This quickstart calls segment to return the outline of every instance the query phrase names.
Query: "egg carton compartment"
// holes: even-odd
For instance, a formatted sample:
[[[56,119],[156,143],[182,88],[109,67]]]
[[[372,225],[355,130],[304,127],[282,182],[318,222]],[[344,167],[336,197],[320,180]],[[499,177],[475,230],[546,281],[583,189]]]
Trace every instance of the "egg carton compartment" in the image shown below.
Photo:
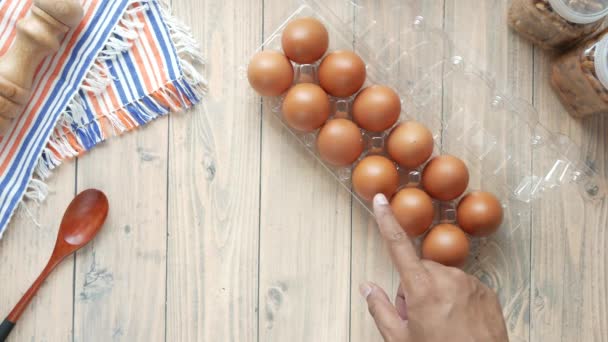
[[[482,181],[493,180],[502,185],[503,189],[497,189],[498,192],[522,202],[529,203],[542,197],[544,193],[570,183],[577,184],[582,196],[590,200],[601,200],[606,195],[606,185],[604,179],[595,172],[589,164],[590,159],[583,156],[580,149],[566,136],[550,132],[537,122],[537,112],[531,107],[498,92],[482,73],[470,66],[466,66],[457,55],[444,62],[443,72],[440,85],[431,77],[418,81],[410,94],[417,110],[426,113],[432,112],[438,102],[442,104],[441,113],[434,113],[442,118],[442,137],[441,144],[442,152],[455,155],[464,160],[469,167],[477,170],[476,174],[484,178],[478,182],[472,181],[473,185]],[[537,174],[531,174],[531,154],[538,152],[555,161]],[[491,114],[483,120],[476,113]]]
[[[270,49],[281,51],[281,35],[284,28],[291,20],[301,17],[314,17],[325,25],[329,33],[330,43],[328,52],[343,49],[355,51],[367,64],[367,79],[362,89],[371,85],[386,85],[396,90],[401,97],[402,110],[398,124],[410,120],[418,121],[428,127],[433,136],[435,144],[433,155],[450,154],[462,159],[467,165],[471,177],[465,194],[477,189],[493,193],[500,199],[504,213],[503,225],[497,234],[513,234],[529,216],[529,204],[565,184],[576,185],[582,196],[589,200],[601,200],[606,194],[606,182],[594,171],[575,144],[567,137],[549,131],[539,123],[537,112],[530,104],[499,91],[490,77],[459,53],[448,35],[442,29],[426,27],[424,18],[417,15],[417,8],[407,1],[394,9],[403,24],[403,32],[374,34],[374,30],[379,29],[377,21],[368,18],[363,8],[349,1],[357,15],[340,17],[316,0],[307,0],[285,20],[257,51]],[[392,128],[382,133],[375,133],[362,130],[366,149],[358,160],[349,167],[336,168],[324,162],[318,153],[315,144],[318,132],[302,133],[291,129],[282,118],[281,109],[283,97],[268,98],[274,114],[302,145],[373,215],[370,203],[361,198],[352,190],[351,177],[352,171],[359,161],[371,154],[386,155],[385,142]],[[434,201],[436,215],[433,224],[456,222],[456,209],[459,199],[447,202]],[[294,65],[294,83],[319,83],[317,73],[320,61],[314,64]],[[352,118],[352,105],[356,94],[347,98],[330,98],[332,112],[330,118]],[[426,163],[411,171],[398,166],[401,187],[420,187],[420,177]],[[532,155],[539,152],[555,161],[539,173],[532,173]],[[471,239],[472,259],[489,239]]]

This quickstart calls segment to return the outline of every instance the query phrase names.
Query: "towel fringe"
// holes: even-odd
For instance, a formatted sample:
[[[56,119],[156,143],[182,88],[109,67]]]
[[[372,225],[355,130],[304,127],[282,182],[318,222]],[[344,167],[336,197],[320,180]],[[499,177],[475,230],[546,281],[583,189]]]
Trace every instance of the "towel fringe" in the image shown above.
[[[41,204],[45,200],[48,195],[49,191],[47,184],[40,180],[33,178],[28,185],[27,189],[24,195],[25,198],[36,203],[37,204]]]
[[[44,181],[52,175],[53,170],[65,160],[76,157],[107,138],[96,129],[86,114],[84,94],[102,94],[113,81],[106,62],[117,58],[134,46],[133,42],[139,38],[140,31],[144,26],[136,14],[149,9],[152,0],[132,0],[122,17],[88,71],[79,89],[61,114],[48,142],[36,164],[33,176],[17,209],[16,214],[28,217],[36,226],[41,227],[31,206],[38,208],[49,194],[49,187]],[[208,84],[197,68],[205,65],[199,46],[189,29],[171,14],[170,5],[160,0],[162,16],[175,47],[182,73],[182,77],[165,85],[153,93],[110,113],[103,113],[95,120],[105,120],[112,129],[112,135],[119,135],[164,115],[188,108],[202,100],[208,89]]]
[[[47,198],[49,191],[47,184],[40,180],[32,178],[28,184],[26,191],[24,194],[23,199],[20,203],[15,212],[15,216],[29,219],[37,228],[42,228],[42,225],[39,221],[39,209],[42,202]],[[0,232],[0,241],[2,238],[4,232]]]

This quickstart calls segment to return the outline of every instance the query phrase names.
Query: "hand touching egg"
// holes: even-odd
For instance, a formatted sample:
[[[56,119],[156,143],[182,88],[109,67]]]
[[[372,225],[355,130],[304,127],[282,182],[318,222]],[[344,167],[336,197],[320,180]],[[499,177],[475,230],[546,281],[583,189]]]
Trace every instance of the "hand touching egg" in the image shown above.
[[[434,146],[434,134],[420,122],[408,120],[399,123],[402,112],[402,102],[397,90],[385,85],[371,85],[364,88],[367,76],[366,62],[355,51],[339,50],[329,52],[330,34],[321,21],[312,17],[299,17],[286,24],[281,36],[281,46],[284,53],[272,50],[262,51],[254,55],[249,64],[247,74],[250,84],[260,95],[277,97],[281,101],[280,114],[287,125],[298,136],[316,140],[314,146],[321,160],[330,168],[351,176],[352,190],[364,201],[371,201],[376,194],[383,193],[389,200],[396,219],[410,238],[423,236],[421,247],[423,257],[448,266],[459,267],[465,263],[470,253],[470,237],[486,237],[496,232],[503,220],[503,206],[493,194],[481,191],[470,192],[461,199],[457,207],[455,219],[450,223],[437,223],[438,217],[444,218],[444,213],[436,213],[437,209],[461,197],[469,186],[470,171],[462,160],[452,155],[433,156]],[[305,84],[300,76],[294,86],[294,65],[315,64],[307,67]]]
[[[353,187],[356,193],[362,198],[367,201],[371,201],[374,196],[379,193],[383,193],[387,198],[391,198],[396,191],[399,185],[399,175],[396,166],[392,161],[385,157],[377,155],[373,155],[367,157],[360,161],[358,165],[354,169],[352,177]]]
[[[397,193],[391,201],[391,207],[398,222],[410,237],[416,237],[421,235],[430,227],[433,222],[434,216],[434,209],[432,199],[422,190],[415,188],[404,188]]]

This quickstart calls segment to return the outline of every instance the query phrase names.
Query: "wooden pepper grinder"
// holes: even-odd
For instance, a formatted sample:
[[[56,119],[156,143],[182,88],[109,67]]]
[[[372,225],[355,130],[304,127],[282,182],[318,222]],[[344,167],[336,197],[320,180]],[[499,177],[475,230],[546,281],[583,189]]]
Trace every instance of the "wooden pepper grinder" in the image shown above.
[[[34,0],[34,4],[29,15],[17,23],[17,31],[14,43],[5,55],[0,58],[0,137],[6,134],[12,122],[22,111],[31,96],[31,90],[34,74],[44,58],[58,51],[64,35],[72,28],[79,24],[83,16],[83,8],[78,0]]]

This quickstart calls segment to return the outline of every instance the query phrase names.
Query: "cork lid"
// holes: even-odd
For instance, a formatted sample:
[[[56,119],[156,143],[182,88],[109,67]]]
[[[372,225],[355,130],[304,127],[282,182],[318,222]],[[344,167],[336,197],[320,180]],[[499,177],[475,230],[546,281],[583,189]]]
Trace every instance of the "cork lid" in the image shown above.
[[[82,19],[84,14],[83,12],[83,8],[79,0],[34,0],[35,5],[53,18],[67,26],[72,28],[78,25]]]

